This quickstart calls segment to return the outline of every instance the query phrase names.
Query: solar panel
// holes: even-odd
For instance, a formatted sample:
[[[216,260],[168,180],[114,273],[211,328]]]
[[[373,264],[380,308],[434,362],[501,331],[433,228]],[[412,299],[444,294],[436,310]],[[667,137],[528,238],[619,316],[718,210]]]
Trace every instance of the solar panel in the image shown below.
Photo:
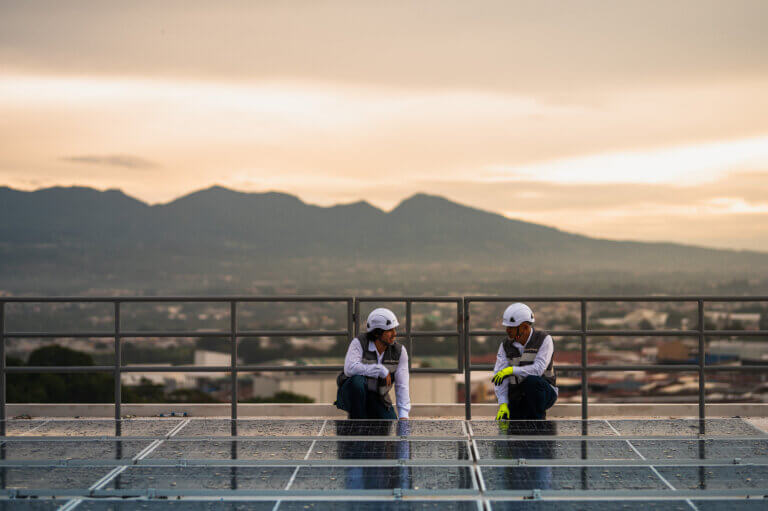
[[[283,420],[265,419],[239,419],[235,421],[228,419],[191,419],[175,436],[180,437],[219,436],[251,436],[268,437],[291,436],[318,436],[325,421],[321,420],[295,420],[289,419]]]
[[[6,436],[15,436],[28,434],[29,432],[38,428],[48,422],[48,420],[39,420],[29,419],[27,420],[6,420],[5,422]]]
[[[417,490],[461,490],[474,488],[474,475],[471,467],[461,466],[374,466],[347,467],[303,466],[299,468],[291,489],[307,489],[330,490],[336,489],[353,490],[390,490],[395,488]]]
[[[199,460],[213,459],[220,460],[234,459],[295,460],[303,460],[311,445],[311,440],[296,441],[262,440],[215,440],[203,441],[196,439],[175,439],[166,441],[149,455],[148,459],[163,459],[178,460],[182,459]]]
[[[13,421],[12,428],[20,434],[39,436],[72,436],[76,437],[91,436],[115,436],[115,421],[107,419],[98,420],[86,419],[53,419],[45,421],[30,421],[28,428],[22,428],[18,421]],[[121,436],[164,436],[181,423],[181,419],[170,418],[166,419],[125,419],[120,421]],[[6,435],[12,436],[10,432]]]
[[[149,489],[178,491],[183,490],[224,490],[229,491],[241,489],[256,490],[280,490],[285,488],[294,472],[295,468],[290,466],[268,467],[185,466],[137,466],[128,468],[106,486],[104,490],[126,490]]]
[[[471,460],[469,445],[466,441],[439,441],[397,440],[395,441],[318,441],[309,455],[307,459],[404,459],[427,460]]]
[[[480,466],[486,487],[489,491],[504,490],[665,490],[669,488],[647,467],[623,466],[588,466],[584,467],[572,466]]]
[[[647,459],[665,459],[669,460],[694,459],[735,459],[768,458],[768,439],[762,440],[730,440],[726,439],[710,440],[682,440],[631,440],[632,445]]]
[[[127,501],[109,500],[105,501],[85,500],[77,507],[78,511],[158,511],[168,509],[190,511],[270,511],[275,510],[277,502],[268,500],[264,501],[230,501],[224,502],[218,501],[191,501],[186,499],[182,501],[167,500],[159,501]]]
[[[505,421],[485,420],[469,421],[473,436],[484,437],[517,435],[546,436],[617,436],[615,432],[605,420],[519,420]]]
[[[404,501],[370,501],[366,502],[356,501],[325,501],[317,502],[295,501],[282,501],[277,511],[405,511],[477,511],[481,509],[479,503],[474,501],[449,501],[445,500],[433,501]]]
[[[135,456],[149,445],[152,441],[112,440],[8,440],[2,448],[3,460],[102,460],[129,459]]]
[[[727,500],[694,500],[693,503],[699,511],[764,511],[766,508],[766,501],[763,499],[743,499],[739,500],[733,499]]]
[[[82,511],[153,511],[165,509],[174,509],[194,511],[260,511],[264,510],[287,511],[425,511],[441,510],[452,511],[479,511],[480,507],[476,501],[363,501],[348,501],[335,499],[331,501],[289,501],[283,500],[278,502],[270,500],[264,501],[191,501],[186,499],[182,501],[167,500],[162,502],[154,501],[102,501],[88,500],[79,505],[78,509]]]
[[[37,466],[33,467],[21,466],[0,466],[0,488],[14,490],[23,489],[35,491],[43,489],[52,489],[63,490],[87,488],[111,471],[111,467],[65,467]]]
[[[729,436],[733,435],[748,436],[766,436],[766,434],[747,422],[740,418],[725,418],[721,419],[654,419],[650,420],[628,419],[620,420],[610,419],[610,423],[621,435],[632,436],[675,436],[718,435]]]
[[[61,501],[47,500],[43,501],[33,500],[32,501],[26,500],[10,500],[6,501],[0,500],[0,511],[52,511],[57,509],[67,501]]]
[[[685,500],[658,500],[654,501],[642,500],[633,501],[629,500],[612,501],[608,500],[562,501],[520,501],[501,501],[495,500],[490,502],[490,510],[495,511],[593,511],[597,509],[601,511],[695,511]]]
[[[698,466],[658,466],[657,471],[677,489],[758,489],[764,492],[768,489],[768,466],[762,465],[727,465],[713,466],[702,465]]]
[[[115,436],[115,421],[107,419],[8,420],[0,449],[0,511],[13,501],[14,509],[49,510],[68,503],[67,510],[149,510],[183,505],[190,510],[300,509],[343,510],[514,509],[534,511],[590,509],[598,491],[601,511],[694,510],[684,499],[699,495],[697,510],[756,509],[748,500],[722,500],[738,492],[760,495],[768,493],[768,436],[742,419],[672,420],[635,420],[469,421],[454,420],[356,421],[311,419],[260,419],[156,418],[122,420],[120,437]],[[535,495],[538,489],[544,500],[511,500]]]
[[[627,442],[622,440],[476,440],[480,460],[489,459],[536,459],[567,460],[590,459],[613,460],[631,460],[640,458]]]
[[[463,422],[459,420],[421,420],[420,419],[404,421],[370,420],[329,420],[323,433],[326,436],[395,436],[438,437],[455,437],[467,435]]]

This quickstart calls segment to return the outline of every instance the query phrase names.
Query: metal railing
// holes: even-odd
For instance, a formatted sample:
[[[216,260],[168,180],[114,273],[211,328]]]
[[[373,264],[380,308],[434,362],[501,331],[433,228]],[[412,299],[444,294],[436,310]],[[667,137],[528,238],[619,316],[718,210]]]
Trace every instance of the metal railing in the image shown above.
[[[79,373],[112,372],[114,377],[114,414],[116,422],[121,419],[122,395],[122,373],[163,372],[231,373],[231,419],[238,418],[238,374],[244,372],[338,372],[343,366],[309,365],[238,365],[238,339],[248,337],[346,337],[350,342],[360,330],[360,305],[366,303],[403,303],[405,307],[405,331],[398,333],[398,338],[404,340],[410,354],[414,353],[413,339],[424,337],[453,337],[457,339],[457,364],[455,368],[409,367],[413,373],[463,374],[465,379],[465,419],[471,419],[471,371],[492,371],[493,365],[471,365],[471,342],[474,337],[505,336],[504,330],[471,330],[470,305],[520,301],[534,303],[578,303],[580,307],[580,330],[549,331],[554,336],[571,336],[580,338],[581,363],[577,365],[557,365],[557,350],[555,356],[557,372],[579,372],[581,376],[581,392],[582,418],[587,420],[589,395],[588,373],[598,371],[697,372],[699,386],[698,405],[700,418],[706,418],[706,377],[709,372],[726,371],[742,372],[753,371],[768,372],[768,365],[706,365],[706,338],[717,336],[768,336],[768,330],[705,330],[704,313],[705,303],[750,302],[768,302],[768,297],[698,296],[663,297],[658,296],[534,297],[496,297],[474,296],[456,297],[392,296],[362,297],[336,296],[212,296],[177,297],[0,297],[0,420],[4,429],[7,409],[6,382],[8,374],[31,373]],[[6,332],[6,303],[111,303],[113,307],[113,330],[101,332]],[[642,336],[693,337],[698,339],[697,364],[650,364],[620,365],[588,364],[587,338],[600,336],[638,337]],[[99,366],[6,366],[6,338],[114,338],[114,364]],[[594,330],[588,328],[587,304],[598,302],[660,302],[697,304],[697,328],[692,330]],[[127,303],[216,303],[229,305],[229,329],[221,331],[126,331],[121,329],[121,305]],[[346,330],[240,330],[238,326],[238,303],[313,302],[346,304]],[[125,365],[122,361],[122,339],[160,338],[228,338],[230,345],[230,364],[225,366]],[[412,327],[412,303],[454,303],[456,307],[456,330],[414,331]],[[409,365],[415,357],[409,356]]]

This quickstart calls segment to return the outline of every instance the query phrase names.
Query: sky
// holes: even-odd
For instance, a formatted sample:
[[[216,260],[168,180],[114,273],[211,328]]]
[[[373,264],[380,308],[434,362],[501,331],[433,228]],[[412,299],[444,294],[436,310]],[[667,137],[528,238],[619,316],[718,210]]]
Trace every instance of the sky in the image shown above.
[[[75,185],[120,189],[148,203],[161,203],[214,184],[254,193],[275,190],[295,194],[308,203],[327,205],[364,200],[387,210],[416,192],[434,193],[468,205],[586,235],[619,239],[662,240],[719,247],[768,251],[768,4],[764,0],[529,1],[217,1],[0,1],[0,184],[23,190]]]

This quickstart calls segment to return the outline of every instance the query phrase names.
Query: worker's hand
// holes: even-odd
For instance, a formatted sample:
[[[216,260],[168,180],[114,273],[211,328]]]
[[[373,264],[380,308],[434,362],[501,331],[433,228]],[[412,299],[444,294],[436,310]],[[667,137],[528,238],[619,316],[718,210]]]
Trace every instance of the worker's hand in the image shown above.
[[[509,367],[505,368],[494,374],[491,380],[496,386],[501,385],[504,379],[512,375],[514,371],[514,365]]]
[[[387,374],[386,379],[385,378],[387,387],[388,386],[392,384],[392,381],[391,374]]]
[[[507,404],[506,403],[502,403],[499,407],[498,414],[497,412],[496,420],[509,420],[510,412]]]

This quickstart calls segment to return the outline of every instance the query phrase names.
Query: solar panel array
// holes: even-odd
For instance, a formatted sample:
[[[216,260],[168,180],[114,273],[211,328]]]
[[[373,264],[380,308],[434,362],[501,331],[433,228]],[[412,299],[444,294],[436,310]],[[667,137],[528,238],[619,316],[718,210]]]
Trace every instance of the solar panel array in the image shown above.
[[[385,421],[178,418],[150,418],[118,421],[85,419],[7,420],[0,446],[0,509],[150,510],[183,506],[185,510],[430,510],[511,510],[530,511],[599,509],[603,511],[693,510],[699,511],[768,509],[768,435],[742,419],[489,421],[437,420]]]

